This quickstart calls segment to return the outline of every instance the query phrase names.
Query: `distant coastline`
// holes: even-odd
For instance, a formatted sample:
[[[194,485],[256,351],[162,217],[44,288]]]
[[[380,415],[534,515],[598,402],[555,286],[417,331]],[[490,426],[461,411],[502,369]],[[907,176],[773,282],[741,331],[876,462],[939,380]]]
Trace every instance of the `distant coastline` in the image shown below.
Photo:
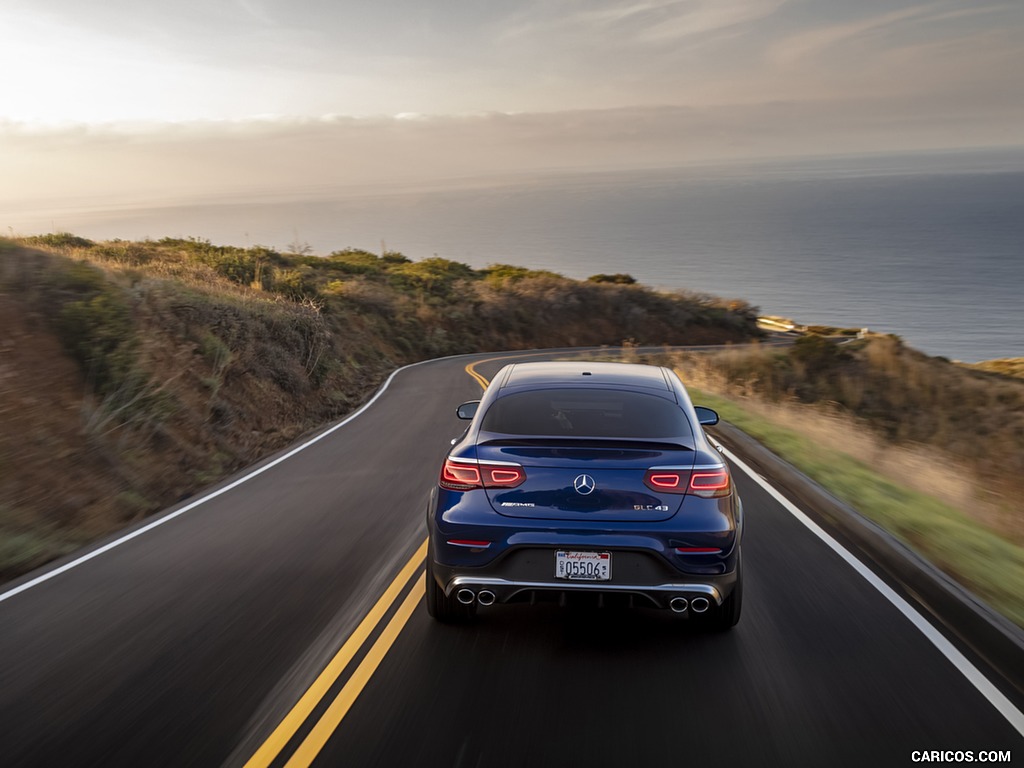
[[[67,230],[95,239],[197,237],[241,247],[261,244],[282,249],[295,240],[323,253],[346,246],[399,250],[415,260],[439,256],[482,268],[494,263],[511,263],[581,278],[600,272],[628,272],[647,285],[744,298],[769,313],[809,322],[895,333],[928,354],[969,362],[1024,355],[1024,335],[1020,334],[1020,296],[1024,294],[1024,150],[811,159],[653,170],[512,176],[467,185],[335,191],[320,189],[154,207],[44,213],[0,219],[0,226],[15,235]]]

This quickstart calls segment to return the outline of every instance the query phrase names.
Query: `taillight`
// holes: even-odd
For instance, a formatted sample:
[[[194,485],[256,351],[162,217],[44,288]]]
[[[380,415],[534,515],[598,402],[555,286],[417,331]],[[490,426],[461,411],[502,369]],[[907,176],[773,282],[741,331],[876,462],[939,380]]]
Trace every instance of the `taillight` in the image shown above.
[[[654,491],[673,494],[685,494],[687,490],[690,471],[682,469],[651,469],[646,472],[644,479],[645,484]]]
[[[442,470],[441,477],[439,482],[442,487],[453,490],[468,490],[482,487],[478,466],[459,464],[446,460]]]
[[[521,466],[508,463],[495,463],[471,460],[456,460],[449,458],[444,463],[439,481],[440,486],[447,489],[462,491],[483,488],[515,488],[527,480],[525,470]]]
[[[714,498],[728,496],[731,491],[731,481],[728,471],[724,468],[707,471],[694,471],[690,477],[689,492],[705,498]]]
[[[651,490],[662,493],[675,494],[691,494],[706,498],[714,498],[726,496],[731,492],[731,481],[728,471],[724,467],[709,469],[684,469],[658,468],[647,470],[643,481]]]

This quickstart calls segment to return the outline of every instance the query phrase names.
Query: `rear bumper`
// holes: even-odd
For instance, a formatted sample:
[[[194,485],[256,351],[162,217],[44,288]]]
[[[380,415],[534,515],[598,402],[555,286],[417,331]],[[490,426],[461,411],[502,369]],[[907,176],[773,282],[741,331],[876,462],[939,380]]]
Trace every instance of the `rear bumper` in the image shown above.
[[[613,568],[612,580],[599,582],[587,581],[572,581],[539,576],[535,569],[524,569],[521,564],[495,568],[464,568],[447,566],[434,562],[432,572],[447,596],[468,590],[476,596],[482,592],[489,593],[488,602],[506,603],[580,594],[623,597],[649,607],[668,608],[675,598],[682,598],[691,605],[695,599],[703,598],[713,605],[719,605],[731,593],[736,581],[736,572],[695,578],[680,574],[669,574],[676,577],[662,580],[647,580],[636,577],[640,574],[627,572],[617,577]]]
[[[718,499],[687,498],[685,513],[663,521],[607,524],[583,519],[570,523],[558,520],[516,520],[503,518],[469,499],[471,492],[454,499],[454,492],[445,492],[445,505],[438,509],[438,493],[433,494],[427,516],[431,573],[447,596],[470,597],[486,591],[482,604],[577,595],[612,596],[637,604],[677,610],[678,605],[698,600],[697,605],[720,605],[732,593],[736,580],[741,532],[742,508],[738,497]],[[556,554],[558,550],[608,552],[611,556],[611,580],[598,582],[556,579]]]

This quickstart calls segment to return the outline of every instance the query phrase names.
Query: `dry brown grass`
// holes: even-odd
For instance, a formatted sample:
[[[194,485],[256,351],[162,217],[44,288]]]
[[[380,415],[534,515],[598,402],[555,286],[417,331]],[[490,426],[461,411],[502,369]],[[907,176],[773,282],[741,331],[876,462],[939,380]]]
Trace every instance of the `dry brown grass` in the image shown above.
[[[864,461],[891,480],[951,504],[979,522],[1017,542],[1024,542],[1024,510],[1019,500],[1024,497],[1024,381],[966,369],[938,358],[929,358],[888,337],[878,337],[849,348],[828,348],[817,345],[809,348],[735,350],[709,355],[685,355],[678,361],[684,376],[698,388],[743,400],[744,405],[779,426],[790,428],[822,445]]]
[[[965,367],[981,371],[1019,378],[1024,378],[1024,358],[1005,358],[1003,359],[995,359],[972,364],[965,364]]]

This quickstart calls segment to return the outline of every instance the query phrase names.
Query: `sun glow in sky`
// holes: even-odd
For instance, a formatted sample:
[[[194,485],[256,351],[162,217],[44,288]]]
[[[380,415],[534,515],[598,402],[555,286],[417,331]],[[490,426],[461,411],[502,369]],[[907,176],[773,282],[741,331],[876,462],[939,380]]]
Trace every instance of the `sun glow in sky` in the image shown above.
[[[1024,145],[1024,8],[1020,0],[933,0],[624,0],[183,0],[173,3],[151,0],[6,0],[0,8],[0,170],[9,182],[0,202],[52,199],[79,194],[183,195],[256,188],[433,178],[544,168],[644,167],[739,157]]]

